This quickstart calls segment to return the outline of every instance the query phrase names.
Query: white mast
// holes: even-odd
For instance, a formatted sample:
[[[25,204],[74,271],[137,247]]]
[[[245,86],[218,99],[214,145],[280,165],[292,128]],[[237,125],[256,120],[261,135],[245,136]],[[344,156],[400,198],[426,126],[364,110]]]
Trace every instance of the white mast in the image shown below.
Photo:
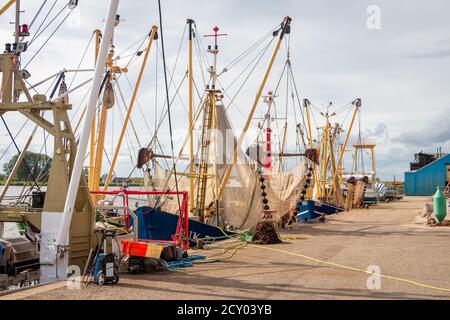
[[[69,185],[66,201],[58,235],[56,240],[56,244],[60,250],[68,245],[70,226],[74,209],[74,206],[78,190],[89,138],[92,121],[96,108],[106,60],[113,33],[119,2],[119,0],[110,0],[108,12],[103,31],[103,38],[98,58],[95,69],[94,77],[89,98],[89,102],[87,106],[86,114],[79,141],[73,169]]]

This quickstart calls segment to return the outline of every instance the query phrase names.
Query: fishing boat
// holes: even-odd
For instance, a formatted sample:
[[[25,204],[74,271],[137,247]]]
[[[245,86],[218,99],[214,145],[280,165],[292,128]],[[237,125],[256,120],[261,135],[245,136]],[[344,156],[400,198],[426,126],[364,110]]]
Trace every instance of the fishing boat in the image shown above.
[[[222,73],[217,72],[217,64],[219,52],[218,37],[225,35],[219,33],[219,28],[215,27],[213,35],[206,35],[214,38],[214,44],[208,46],[207,52],[212,55],[213,65],[208,67],[209,78],[195,115],[192,111],[192,92],[188,84],[189,120],[188,126],[189,131],[178,153],[173,167],[165,171],[158,160],[172,157],[159,155],[153,149],[145,148],[140,150],[138,168],[151,167],[152,171],[146,169],[146,187],[158,190],[189,190],[189,201],[191,230],[203,234],[209,229],[209,235],[218,232],[210,226],[220,228],[220,234],[253,228],[270,210],[271,219],[278,222],[284,214],[290,214],[298,199],[304,198],[308,184],[308,167],[312,167],[313,153],[304,148],[303,152],[291,153],[284,151],[288,122],[285,118],[280,141],[281,148],[276,152],[272,148],[272,130],[270,126],[274,118],[270,115],[273,111],[274,99],[278,89],[263,96],[262,94],[283,39],[290,34],[290,18],[286,17],[283,22],[265,37],[266,41],[276,40],[276,44],[263,78],[259,86],[241,134],[237,136],[227,111],[233,102],[226,99],[232,94],[222,88],[226,85],[219,85]],[[136,212],[154,212],[154,219],[150,217],[144,229],[172,230],[176,220],[172,215],[177,212],[177,199],[157,198],[152,200],[147,208],[139,208]],[[243,152],[243,142],[250,127],[255,120],[254,115],[262,99],[266,108],[264,123],[259,123],[256,142]],[[188,61],[192,61],[192,41],[198,37],[194,20],[188,18]],[[294,167],[284,171],[283,160],[289,157],[300,159]],[[290,84],[292,75],[289,58],[280,77],[288,75]],[[201,122],[196,145],[193,130],[197,122]],[[176,169],[182,160],[187,160],[186,171]],[[188,82],[192,84],[191,72],[192,64],[188,64]],[[296,129],[296,135],[300,140],[300,131]],[[168,238],[170,234],[165,234],[163,238]],[[297,129],[297,123],[291,127]],[[185,156],[185,147],[189,154]],[[222,69],[228,71],[229,66]],[[147,237],[153,234],[149,231]]]

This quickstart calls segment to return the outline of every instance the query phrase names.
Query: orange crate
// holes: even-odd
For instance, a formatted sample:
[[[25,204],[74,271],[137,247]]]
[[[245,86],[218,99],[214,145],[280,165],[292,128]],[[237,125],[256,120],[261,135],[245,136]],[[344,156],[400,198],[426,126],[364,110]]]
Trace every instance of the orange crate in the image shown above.
[[[168,245],[153,243],[139,242],[127,240],[122,240],[122,250],[124,254],[128,254],[131,256],[141,257],[154,258],[160,258],[162,250]]]

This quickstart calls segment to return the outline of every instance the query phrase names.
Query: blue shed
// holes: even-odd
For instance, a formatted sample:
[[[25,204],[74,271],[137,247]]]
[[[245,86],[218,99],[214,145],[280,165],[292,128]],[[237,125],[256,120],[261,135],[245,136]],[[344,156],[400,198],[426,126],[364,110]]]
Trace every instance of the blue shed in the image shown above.
[[[405,195],[410,196],[429,196],[434,194],[437,186],[441,187],[442,191],[450,180],[450,153],[437,160],[415,171],[411,171],[405,172]]]

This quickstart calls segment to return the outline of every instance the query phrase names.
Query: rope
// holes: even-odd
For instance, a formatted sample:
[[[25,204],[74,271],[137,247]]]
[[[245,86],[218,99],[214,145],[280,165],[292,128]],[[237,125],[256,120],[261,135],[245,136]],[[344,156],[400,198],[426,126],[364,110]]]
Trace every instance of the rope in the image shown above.
[[[240,244],[232,247],[224,248],[222,253],[215,254],[208,257],[204,260],[212,260],[214,261],[218,259],[216,258],[226,254],[229,251],[233,250],[233,252],[229,255],[230,256],[218,258],[221,260],[219,261],[230,259],[235,256],[237,252],[241,249],[242,249],[248,245],[247,243],[242,243]]]
[[[332,262],[322,260],[304,255],[291,252],[279,249],[269,247],[253,245],[250,244],[249,246],[252,247],[278,252],[286,254],[293,256],[299,257],[315,262],[339,268],[349,270],[366,274],[373,275],[373,273],[366,270],[348,266]],[[450,293],[450,289],[438,287],[421,283],[411,280],[403,278],[392,276],[380,274],[378,275],[383,278],[410,284],[420,287],[426,288],[439,291],[448,292]]]

